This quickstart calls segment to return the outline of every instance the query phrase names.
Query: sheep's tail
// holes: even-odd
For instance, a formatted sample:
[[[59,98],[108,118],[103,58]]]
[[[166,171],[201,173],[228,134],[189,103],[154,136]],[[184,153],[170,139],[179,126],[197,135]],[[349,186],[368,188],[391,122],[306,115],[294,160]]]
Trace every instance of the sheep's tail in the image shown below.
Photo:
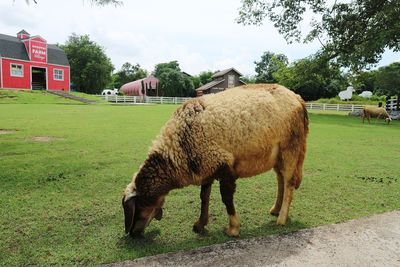
[[[294,172],[295,182],[295,189],[299,189],[302,180],[303,172],[303,165],[305,157],[306,149],[306,140],[309,129],[308,127],[309,123],[308,112],[305,105],[305,103],[303,100],[301,101],[302,107],[303,127],[304,131],[302,132],[300,137],[299,140],[299,146],[300,154],[299,152],[296,168]]]

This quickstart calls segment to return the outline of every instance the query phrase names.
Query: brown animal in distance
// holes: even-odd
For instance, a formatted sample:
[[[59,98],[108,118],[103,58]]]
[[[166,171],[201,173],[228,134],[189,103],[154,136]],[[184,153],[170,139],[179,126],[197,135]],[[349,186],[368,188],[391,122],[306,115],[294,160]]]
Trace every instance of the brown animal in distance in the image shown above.
[[[365,118],[367,118],[369,125],[371,116],[373,117],[377,117],[377,120],[379,120],[379,118],[384,118],[387,123],[389,124],[392,119],[391,118],[387,111],[383,107],[369,106],[365,106],[363,109],[362,118],[364,123]]]
[[[225,233],[230,236],[239,236],[240,223],[233,201],[237,178],[254,176],[272,169],[276,172],[278,185],[276,200],[269,212],[277,217],[277,224],[282,225],[286,223],[294,191],[300,186],[306,149],[306,140],[308,132],[308,117],[304,102],[301,97],[280,85],[272,84],[257,84],[234,88],[212,95],[207,95],[187,101],[184,105],[177,109],[154,142],[144,163],[133,177],[131,183],[127,185],[122,201],[125,217],[125,230],[133,236],[143,236],[145,228],[153,218],[161,219],[164,200],[169,191],[191,185],[201,185],[201,210],[199,219],[194,223],[193,229],[196,233],[205,231],[209,216],[208,210],[211,187],[214,180],[219,181],[222,200],[226,207],[230,219]]]

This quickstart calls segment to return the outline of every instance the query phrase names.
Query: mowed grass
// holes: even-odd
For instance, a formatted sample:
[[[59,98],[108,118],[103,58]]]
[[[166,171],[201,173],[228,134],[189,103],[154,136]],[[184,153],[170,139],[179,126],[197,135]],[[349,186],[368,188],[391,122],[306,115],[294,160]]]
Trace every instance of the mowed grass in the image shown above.
[[[124,234],[121,200],[123,190],[146,157],[148,149],[161,127],[177,107],[172,105],[137,106],[28,104],[0,105],[0,129],[16,130],[13,134],[0,134],[0,265],[6,266],[55,265],[95,265],[125,260],[172,251],[184,250],[233,240],[223,234],[222,229],[227,223],[226,211],[220,199],[218,184],[214,184],[211,198],[209,232],[207,236],[200,236],[192,232],[192,226],[199,214],[199,187],[192,187],[171,191],[165,203],[163,221],[153,221],[147,229],[145,240],[133,240]],[[288,223],[285,227],[275,225],[276,218],[269,215],[268,211],[274,202],[276,186],[275,175],[271,172],[248,179],[239,179],[235,198],[235,203],[241,219],[241,238],[279,234],[330,223],[335,223],[376,213],[400,209],[400,122],[385,125],[382,121],[370,125],[361,123],[360,119],[341,115],[310,113],[310,135],[302,185],[296,192]],[[49,142],[39,142],[31,139],[38,136],[59,138]]]

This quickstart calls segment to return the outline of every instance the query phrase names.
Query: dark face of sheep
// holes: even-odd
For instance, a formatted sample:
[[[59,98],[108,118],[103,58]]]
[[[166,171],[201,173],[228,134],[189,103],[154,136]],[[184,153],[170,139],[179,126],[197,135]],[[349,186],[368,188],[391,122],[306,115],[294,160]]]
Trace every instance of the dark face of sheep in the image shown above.
[[[162,207],[164,201],[164,197],[160,197],[155,199],[146,199],[142,197],[136,195],[136,192],[122,198],[122,205],[124,210],[125,222],[125,232],[130,234],[132,237],[137,238],[143,237],[144,231],[154,217],[157,220],[161,220],[163,214]]]

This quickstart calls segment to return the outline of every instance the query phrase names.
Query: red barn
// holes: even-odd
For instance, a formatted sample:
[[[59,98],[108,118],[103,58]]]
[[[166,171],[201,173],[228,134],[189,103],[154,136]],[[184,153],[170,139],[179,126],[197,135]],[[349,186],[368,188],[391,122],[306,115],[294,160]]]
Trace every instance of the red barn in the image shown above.
[[[66,55],[62,49],[55,45],[47,44],[46,40],[39,36],[31,36],[24,29],[18,33],[16,37],[0,34],[0,88],[20,89],[41,90],[59,90],[70,91],[70,66]]]

